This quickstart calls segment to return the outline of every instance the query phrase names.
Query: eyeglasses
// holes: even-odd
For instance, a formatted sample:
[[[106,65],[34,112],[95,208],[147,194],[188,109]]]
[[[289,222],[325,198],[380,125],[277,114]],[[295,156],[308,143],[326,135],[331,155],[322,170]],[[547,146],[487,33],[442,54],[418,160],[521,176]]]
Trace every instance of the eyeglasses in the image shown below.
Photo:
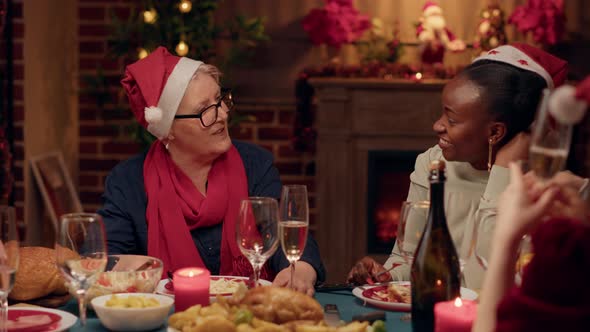
[[[201,111],[197,114],[191,114],[175,115],[174,119],[199,118],[201,122],[204,127],[208,127],[212,125],[217,121],[219,108],[220,109],[224,104],[227,108],[227,112],[231,111],[234,106],[234,100],[230,90],[223,89],[219,101],[215,104],[210,105],[206,107]]]

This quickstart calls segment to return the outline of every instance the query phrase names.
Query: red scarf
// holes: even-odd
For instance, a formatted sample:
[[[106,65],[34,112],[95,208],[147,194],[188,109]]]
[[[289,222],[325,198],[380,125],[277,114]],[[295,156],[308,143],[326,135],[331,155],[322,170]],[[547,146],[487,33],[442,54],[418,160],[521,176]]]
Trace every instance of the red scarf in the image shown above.
[[[148,229],[148,255],[160,258],[164,263],[164,273],[191,266],[206,267],[196,247],[191,234],[192,230],[204,227],[209,227],[223,222],[222,231],[220,259],[220,275],[249,276],[253,273],[249,262],[241,253],[235,239],[236,225],[240,202],[248,196],[248,184],[242,159],[237,150],[233,145],[229,150],[215,160],[208,175],[207,197],[203,196],[193,184],[189,177],[175,164],[162,143],[158,141],[151,145],[143,166],[144,183],[148,200],[146,214]],[[270,270],[265,264],[260,278],[273,280]]]

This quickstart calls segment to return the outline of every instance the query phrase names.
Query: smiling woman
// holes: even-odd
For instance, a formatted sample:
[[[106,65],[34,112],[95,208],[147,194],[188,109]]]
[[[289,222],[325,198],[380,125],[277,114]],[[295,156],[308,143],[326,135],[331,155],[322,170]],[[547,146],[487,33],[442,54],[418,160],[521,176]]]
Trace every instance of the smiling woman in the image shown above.
[[[228,129],[228,113],[233,106],[233,98],[228,92],[220,90],[219,81],[220,72],[217,68],[188,58],[174,56],[161,46],[148,56],[128,66],[122,83],[128,95],[131,108],[138,122],[157,138],[148,151],[116,166],[106,180],[103,208],[98,212],[103,216],[108,238],[109,253],[150,255],[162,259],[165,271],[173,271],[185,267],[205,267],[214,275],[249,276],[252,272],[250,264],[240,251],[235,240],[236,222],[240,202],[250,196],[263,196],[279,198],[281,183],[270,153],[256,146],[230,140]],[[309,272],[307,289],[313,289],[313,282],[324,280],[324,271],[315,241],[309,237],[301,268]],[[268,280],[289,265],[282,252],[277,251],[263,268],[262,277]]]
[[[491,211],[485,218],[493,218],[497,199],[508,183],[508,162],[527,159],[529,142],[527,131],[533,121],[542,90],[547,87],[552,88],[563,83],[567,72],[567,63],[539,49],[523,44],[513,44],[499,47],[474,60],[472,64],[446,85],[443,91],[440,118],[432,125],[439,138],[438,144],[417,157],[414,171],[410,177],[411,183],[407,201],[417,201],[428,200],[428,166],[432,160],[443,159],[447,165],[447,181],[445,189],[445,207],[448,225],[459,257],[468,257],[471,247],[475,213],[479,210]],[[409,265],[401,259],[399,248],[396,242],[391,256],[384,265],[385,269],[397,264],[401,264],[390,272],[394,280],[409,280]],[[467,261],[464,272],[467,287],[479,289],[483,271],[473,262]],[[358,281],[370,276],[357,276]],[[451,197],[463,197],[455,202]],[[366,264],[376,264],[365,259]]]

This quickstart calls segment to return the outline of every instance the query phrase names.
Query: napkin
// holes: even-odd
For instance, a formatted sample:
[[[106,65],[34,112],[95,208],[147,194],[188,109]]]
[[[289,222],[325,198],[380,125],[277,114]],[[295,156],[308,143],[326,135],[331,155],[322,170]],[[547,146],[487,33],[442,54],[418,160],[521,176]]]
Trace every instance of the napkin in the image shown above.
[[[521,287],[513,287],[499,304],[497,315],[497,331],[587,331],[590,324],[590,226],[576,220],[561,218],[554,218],[540,225],[532,235],[534,250],[534,256],[530,263],[524,268]]]

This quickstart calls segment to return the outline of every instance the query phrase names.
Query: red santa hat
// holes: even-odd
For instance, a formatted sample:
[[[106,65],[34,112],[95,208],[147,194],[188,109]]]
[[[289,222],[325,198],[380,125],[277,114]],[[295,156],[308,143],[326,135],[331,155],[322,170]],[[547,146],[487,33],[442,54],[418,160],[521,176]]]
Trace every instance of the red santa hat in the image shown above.
[[[560,123],[573,125],[580,122],[584,116],[587,108],[590,104],[590,75],[576,87],[569,85],[564,85],[554,90],[549,97],[548,102],[548,110]]]
[[[562,85],[565,81],[567,74],[567,70],[568,66],[567,62],[540,49],[523,43],[514,43],[507,45],[503,45],[493,49],[473,60],[473,63],[482,60],[489,60],[501,62],[509,64],[518,68],[531,71],[543,77],[546,82],[549,89]]]
[[[436,2],[432,1],[427,1],[424,5],[422,9],[423,15],[425,17],[435,14],[442,14],[442,10],[441,8]]]
[[[203,62],[172,55],[165,48],[160,46],[148,56],[126,67],[125,75],[121,82],[127,94],[131,108],[138,122],[152,134],[159,139],[166,138],[168,134],[179,105],[189,83],[194,74]]]

